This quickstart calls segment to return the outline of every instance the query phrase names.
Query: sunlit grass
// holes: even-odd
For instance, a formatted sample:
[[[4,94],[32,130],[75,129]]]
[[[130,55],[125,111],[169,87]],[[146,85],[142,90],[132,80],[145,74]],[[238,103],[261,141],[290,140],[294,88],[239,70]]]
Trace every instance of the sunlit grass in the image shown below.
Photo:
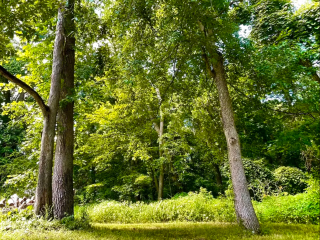
[[[76,208],[80,213],[83,207],[87,210],[88,217],[90,222],[103,223],[152,223],[173,222],[177,221],[182,222],[226,222],[231,223],[236,221],[233,199],[229,198],[213,198],[211,194],[204,189],[200,189],[200,193],[189,193],[187,196],[175,199],[168,199],[158,202],[153,202],[149,203],[139,202],[134,203],[128,202],[106,201],[96,204]],[[318,224],[320,211],[319,206],[319,192],[303,193],[291,196],[269,196],[264,198],[262,202],[253,202],[254,208],[261,223],[309,223]]]
[[[0,240],[12,239],[16,240],[41,239],[72,239],[77,240],[106,239],[116,240],[117,239],[137,239],[141,240],[154,239],[192,239],[196,240],[217,239],[233,239],[266,240],[279,239],[284,240],[289,239],[296,240],[301,239],[305,240],[314,239],[319,239],[319,225],[285,224],[262,224],[262,235],[254,235],[235,224],[227,223],[187,223],[164,223],[142,224],[93,224],[91,228],[86,230],[68,231],[64,230],[56,231],[23,230],[7,231],[0,232]]]

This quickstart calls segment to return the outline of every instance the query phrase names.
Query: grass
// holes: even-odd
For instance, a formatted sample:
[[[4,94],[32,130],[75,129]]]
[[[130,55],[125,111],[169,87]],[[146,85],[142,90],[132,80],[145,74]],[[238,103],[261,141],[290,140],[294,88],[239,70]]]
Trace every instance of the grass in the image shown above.
[[[205,189],[201,189],[199,193],[189,193],[188,196],[164,200],[159,202],[144,203],[140,202],[135,203],[127,202],[105,201],[101,203],[84,206],[76,206],[75,211],[75,216],[66,217],[61,221],[46,221],[40,218],[36,218],[31,208],[20,212],[12,211],[5,214],[0,214],[0,240],[12,239],[16,240],[59,239],[74,239],[78,240],[103,239],[118,240],[137,239],[141,240],[148,239],[152,240],[161,239],[192,239],[196,240],[215,239],[224,239],[273,240],[300,239],[307,240],[315,239],[320,240],[319,217],[320,212],[319,191],[310,191],[292,196],[268,196],[261,202],[254,202],[254,206],[262,227],[262,235],[254,235],[235,224],[235,216],[233,203],[230,198],[221,198],[215,199]]]
[[[146,223],[183,222],[227,222],[231,223],[236,221],[233,200],[230,198],[214,198],[205,189],[201,189],[199,193],[190,192],[187,196],[174,199],[168,199],[158,202],[153,202],[149,203],[139,202],[134,203],[130,202],[105,201],[98,204],[94,204],[86,207],[87,214],[90,222],[101,223]],[[260,222],[265,223],[308,223],[319,224],[320,209],[319,196],[319,192],[310,193],[308,192],[295,195],[281,196],[269,196],[264,198],[262,202],[253,202],[254,207]]]
[[[285,240],[290,239],[295,240],[302,239],[304,240],[319,239],[319,225],[303,224],[277,224],[267,223],[262,225],[262,235],[254,235],[235,224],[229,223],[185,223],[178,222],[174,223],[163,223],[141,224],[93,224],[91,228],[84,230],[71,231],[63,230],[55,231],[33,230],[10,230],[0,232],[0,239],[3,240],[37,240],[41,239],[82,240],[108,240],[106,239],[115,240],[132,240],[137,239],[141,240],[174,239],[192,239],[196,240],[225,239],[272,240]]]

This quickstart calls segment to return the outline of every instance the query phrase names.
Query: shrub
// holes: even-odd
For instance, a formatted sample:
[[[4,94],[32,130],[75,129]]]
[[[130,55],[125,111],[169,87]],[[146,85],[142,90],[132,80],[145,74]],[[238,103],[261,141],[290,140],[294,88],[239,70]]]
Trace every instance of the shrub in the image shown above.
[[[261,201],[265,195],[272,195],[276,189],[276,182],[274,176],[270,170],[265,166],[263,159],[257,160],[253,160],[245,158],[242,159],[249,190],[252,197],[256,200]],[[230,196],[230,191],[232,191],[231,177],[228,163],[227,162],[224,168],[224,173],[229,179],[229,185],[226,194]]]
[[[182,193],[178,193],[173,196],[172,199],[178,199],[179,198],[188,196],[188,193],[184,192],[180,192]]]
[[[48,221],[38,217],[34,214],[33,208],[34,207],[30,206],[26,209],[19,211],[17,209],[13,209],[5,213],[0,213],[0,231],[6,229],[14,230],[17,229],[29,229],[31,228],[36,229],[51,230],[55,230],[61,228],[62,226],[59,221],[55,220],[51,221]]]
[[[0,213],[0,230],[7,230],[24,229],[53,230],[66,229],[71,230],[80,229],[84,229],[89,227],[89,223],[86,211],[86,208],[80,208],[76,207],[76,216],[68,216],[62,219],[61,221],[52,219],[48,220],[44,220],[46,219],[35,215],[32,206],[30,206],[25,209],[18,211],[17,209],[13,209],[5,213]]]
[[[295,194],[303,192],[303,191],[307,186],[307,181],[306,183],[307,178],[305,174],[300,169],[293,167],[287,167],[283,166],[278,168],[274,171],[274,175],[278,185],[282,188],[282,191],[287,192],[290,194]]]
[[[7,197],[7,198],[14,194],[18,194],[20,196],[32,196],[34,193],[36,188],[37,178],[37,172],[33,170],[28,170],[24,172],[24,173],[12,175],[8,175],[6,180],[3,186],[4,190],[3,197]]]
[[[262,202],[255,202],[254,205],[258,216],[261,222],[273,222],[296,223],[308,223],[319,224],[320,208],[319,197],[320,199],[319,188],[319,180],[310,179],[308,182],[309,186],[306,191],[306,192],[294,195],[288,195],[284,194],[279,196],[269,196],[264,198]]]
[[[130,202],[126,202],[106,201],[96,205],[89,207],[88,212],[90,221],[104,223],[135,223],[183,221],[208,221],[231,222],[235,221],[235,216],[233,208],[233,202],[226,199],[214,199],[211,194],[202,188],[199,193],[190,192],[187,196],[181,196],[175,199],[170,199],[148,204],[141,202],[134,203]]]
[[[218,222],[236,222],[234,206],[232,199],[228,198],[213,198],[211,194],[204,189],[200,189],[200,192],[191,192],[186,196],[176,196],[175,198],[147,204],[142,202],[133,203],[131,202],[125,202],[107,201],[87,207],[90,222],[106,223],[148,223],[163,222],[182,221],[205,222],[211,221]],[[315,187],[317,183],[311,183],[306,193],[298,194],[293,196],[289,195],[277,196],[268,196],[263,198],[262,202],[253,201],[259,220],[263,222],[305,223],[319,223],[319,190]]]

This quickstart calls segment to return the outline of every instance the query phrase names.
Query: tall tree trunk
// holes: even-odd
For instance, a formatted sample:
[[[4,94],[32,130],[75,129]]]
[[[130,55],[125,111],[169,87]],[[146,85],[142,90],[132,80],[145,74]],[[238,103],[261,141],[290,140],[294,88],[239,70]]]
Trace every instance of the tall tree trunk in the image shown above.
[[[38,182],[36,191],[35,214],[45,216],[47,213],[50,218],[52,214],[52,175],[53,155],[56,119],[59,104],[61,85],[61,79],[63,64],[63,52],[65,36],[64,35],[64,21],[63,10],[59,8],[58,13],[58,20],[56,28],[56,35],[54,44],[53,57],[50,92],[49,95],[48,105],[46,105],[40,95],[32,88],[30,86],[11,74],[4,68],[0,65],[0,74],[11,82],[14,83],[23,89],[35,99],[41,110],[44,118],[43,123],[43,128],[41,142],[41,147],[39,163],[39,167]]]
[[[62,83],[61,96],[62,103],[59,109],[57,119],[57,128],[58,126],[57,134],[53,183],[54,218],[61,219],[66,216],[71,216],[74,212],[73,189],[73,162],[74,140],[74,130],[73,113],[74,103],[72,99],[74,88],[74,76],[75,54],[75,39],[74,35],[75,31],[74,16],[74,0],[69,0],[65,12],[65,22],[66,42],[64,50],[64,65],[62,75],[64,82]]]
[[[159,109],[160,121],[159,125],[155,122],[153,122],[153,125],[155,129],[158,134],[159,144],[159,158],[162,160],[161,158],[163,157],[163,140],[162,138],[164,130],[164,115],[162,109],[162,99],[160,91],[160,89],[151,83],[151,84],[154,88],[156,92],[159,104]],[[164,178],[164,163],[162,163],[160,164],[159,183],[157,188],[158,192],[158,200],[160,200],[163,198]]]
[[[154,182],[154,184],[156,189],[157,195],[159,191],[158,181],[157,177],[153,168],[153,166],[151,166],[152,174]]]
[[[160,105],[160,123],[158,137],[159,135],[159,157],[161,160],[159,161],[162,161],[163,153],[163,138],[162,140],[164,125],[164,118],[163,113]],[[158,196],[158,200],[160,201],[163,197],[164,179],[164,163],[161,163],[160,167],[159,182],[158,187],[159,185]]]
[[[36,192],[35,212],[38,216],[39,214],[44,216],[46,212],[50,215],[47,217],[51,217],[52,205],[52,173],[53,157],[54,143],[55,131],[56,117],[59,103],[61,84],[61,76],[63,64],[63,48],[64,44],[63,17],[62,9],[59,9],[58,16],[58,20],[56,30],[56,36],[54,45],[53,60],[50,91],[47,111],[43,110],[44,119],[43,123],[43,127],[39,165],[38,182]]]
[[[163,196],[164,179],[164,164],[161,164],[160,167],[159,182],[158,199],[158,201],[162,200]]]
[[[215,176],[216,182],[218,186],[222,186],[222,178],[219,166],[218,164],[214,164],[215,172]]]
[[[94,166],[91,166],[90,176],[91,178],[91,184],[95,184],[96,182],[96,170]],[[94,200],[96,196],[96,192],[94,189],[93,194],[93,198]]]
[[[231,101],[227,85],[222,54],[216,51],[215,56],[215,60],[214,58],[211,65],[206,53],[204,57],[208,72],[215,80],[217,87],[219,97],[221,112],[224,133],[225,135],[228,148],[228,157],[230,166],[233,189],[235,196],[234,200],[237,219],[239,224],[252,231],[256,232],[260,232],[260,226],[253,207],[248,189],[243,165],[241,155],[240,142],[238,134],[236,129],[235,124]]]

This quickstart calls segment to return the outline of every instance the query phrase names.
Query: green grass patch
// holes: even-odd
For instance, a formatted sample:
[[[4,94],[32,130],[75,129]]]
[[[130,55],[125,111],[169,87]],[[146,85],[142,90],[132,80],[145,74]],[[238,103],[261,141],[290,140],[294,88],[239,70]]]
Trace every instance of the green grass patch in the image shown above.
[[[211,195],[204,191],[198,193],[189,193],[188,196],[175,199],[171,199],[150,203],[149,204],[141,202],[135,203],[126,202],[106,201],[97,205],[93,205],[88,208],[88,214],[91,222],[104,223],[153,223],[162,222],[183,221],[206,222],[210,221],[227,222],[235,222],[235,216],[232,201],[218,199],[214,199]]]
[[[188,196],[172,199],[164,200],[160,202],[145,203],[141,202],[134,203],[128,202],[106,201],[99,204],[92,205],[87,208],[87,212],[90,222],[103,223],[151,223],[172,222],[176,221],[185,222],[235,222],[236,220],[233,202],[230,198],[222,198],[214,199],[204,188],[198,193],[189,193]],[[308,223],[319,224],[320,207],[319,206],[319,192],[311,192],[295,195],[266,197],[262,202],[254,202],[254,206],[258,217],[261,222],[296,223]]]
[[[271,240],[285,240],[289,239],[293,240],[302,239],[306,240],[319,239],[319,226],[315,225],[287,224],[262,224],[262,235],[254,235],[235,224],[227,223],[188,223],[164,223],[142,224],[93,224],[90,229],[80,230],[75,231],[61,230],[57,231],[31,230],[26,229],[20,230],[0,232],[0,240],[8,240],[12,239],[17,240],[25,240],[52,239],[67,240],[75,239],[80,240],[103,239],[118,240],[123,239],[138,240],[177,239],[195,239],[193,240],[226,239]]]

